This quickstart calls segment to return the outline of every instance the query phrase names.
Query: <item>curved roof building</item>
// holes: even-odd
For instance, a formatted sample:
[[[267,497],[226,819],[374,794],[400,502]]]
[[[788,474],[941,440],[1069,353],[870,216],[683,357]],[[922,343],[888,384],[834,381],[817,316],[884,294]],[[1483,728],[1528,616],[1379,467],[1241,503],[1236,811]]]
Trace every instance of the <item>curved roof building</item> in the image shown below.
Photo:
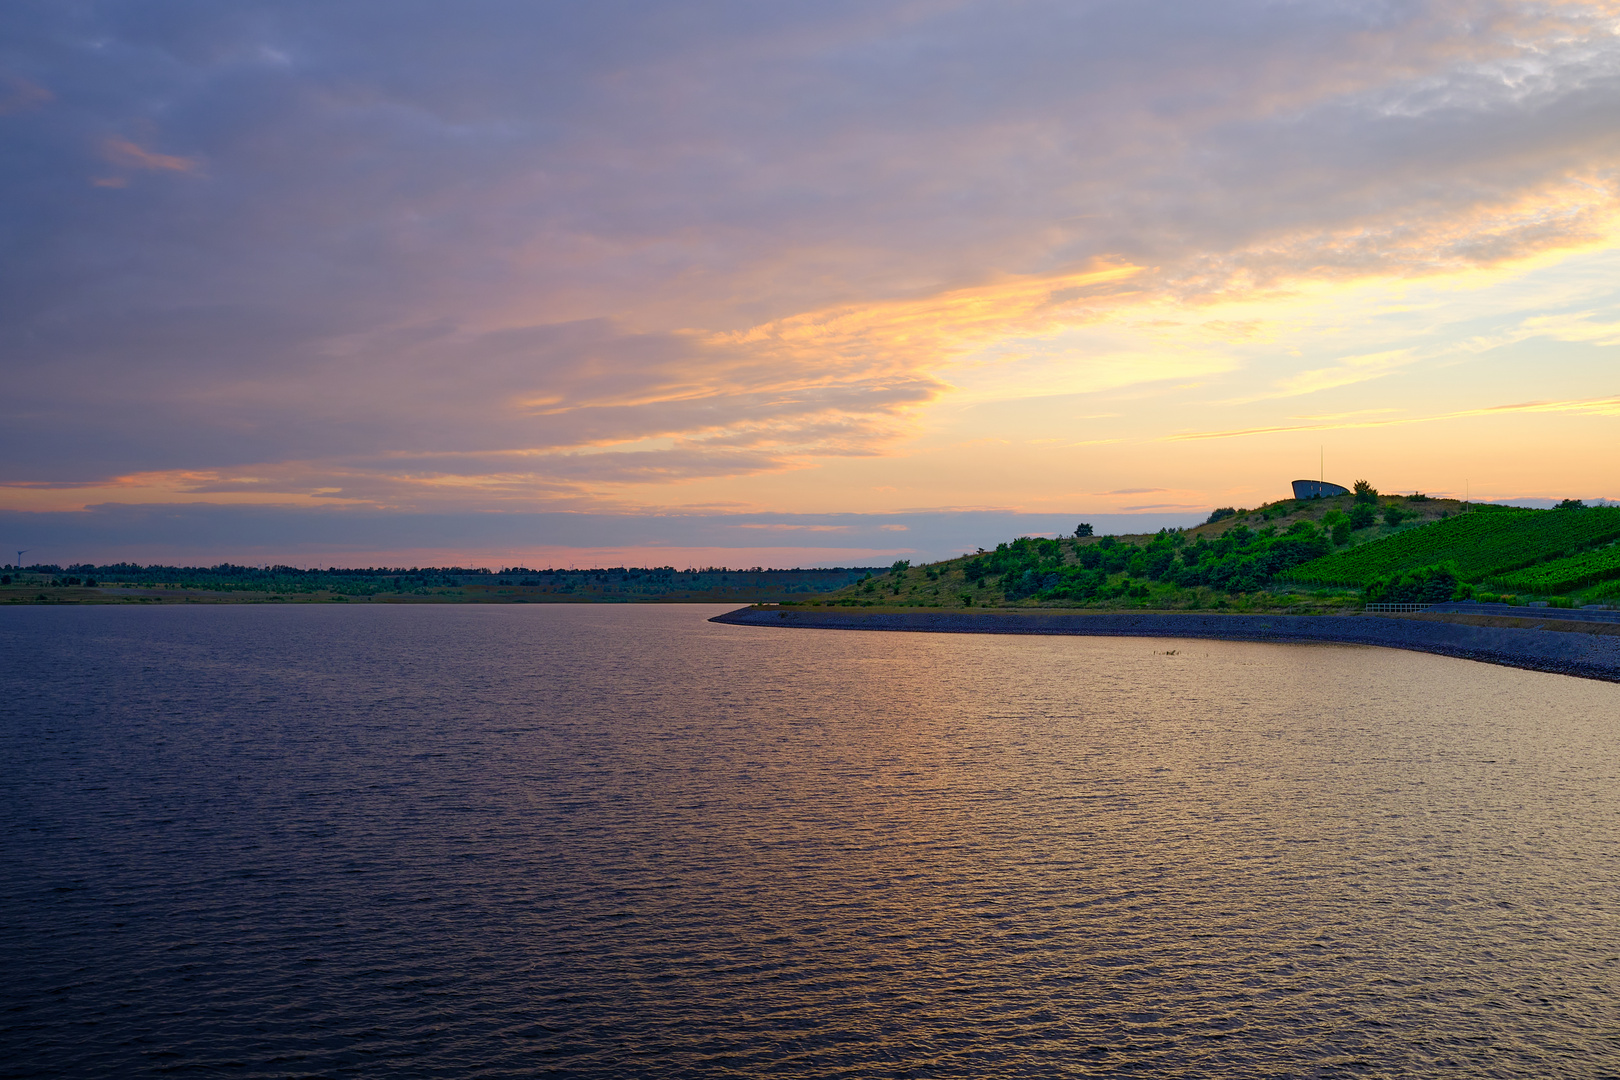
[[[1293,480],[1292,486],[1295,499],[1311,499],[1346,495],[1350,494],[1350,490],[1340,485],[1319,480]]]

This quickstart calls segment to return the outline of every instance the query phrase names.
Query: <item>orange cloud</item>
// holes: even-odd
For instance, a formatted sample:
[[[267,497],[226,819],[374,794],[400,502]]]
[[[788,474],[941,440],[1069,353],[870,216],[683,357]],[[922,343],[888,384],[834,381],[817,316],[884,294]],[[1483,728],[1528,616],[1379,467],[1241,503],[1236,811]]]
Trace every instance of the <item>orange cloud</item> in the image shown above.
[[[1037,331],[1072,320],[1099,302],[1118,299],[1126,282],[1142,273],[1143,267],[1125,264],[1104,266],[1070,274],[1008,278],[988,285],[963,288],[924,298],[841,305],[780,319],[739,332],[710,336],[710,342],[786,358],[813,359],[820,366],[842,362],[908,369],[934,363],[975,342]]]
[[[1347,421],[1328,418],[1305,423],[1208,432],[1185,433],[1169,436],[1159,441],[1181,441],[1231,438],[1302,431],[1385,427],[1509,413],[1562,413],[1586,415],[1620,416],[1620,396],[1583,399],[1525,402],[1455,411],[1431,416]]]
[[[11,76],[4,79],[9,85],[8,89],[0,99],[0,115],[7,115],[21,112],[36,108],[54,100],[54,95],[48,90],[21,77]]]
[[[200,165],[195,159],[149,151],[129,140],[119,137],[110,137],[104,141],[102,149],[107,159],[115,164],[128,168],[152,171],[168,171],[194,173]]]

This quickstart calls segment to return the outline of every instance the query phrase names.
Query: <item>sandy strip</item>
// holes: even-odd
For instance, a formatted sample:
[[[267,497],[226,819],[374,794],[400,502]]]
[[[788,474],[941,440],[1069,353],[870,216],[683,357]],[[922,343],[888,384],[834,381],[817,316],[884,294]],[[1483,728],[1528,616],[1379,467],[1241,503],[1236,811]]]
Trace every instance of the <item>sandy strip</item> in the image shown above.
[[[1031,609],[999,611],[813,609],[750,607],[717,616],[709,621],[744,626],[914,632],[1201,638],[1269,642],[1326,642],[1400,648],[1520,668],[1620,683],[1620,636],[1553,629],[1554,620],[1534,620],[1535,626],[1470,625],[1458,622],[1360,615],[1326,616],[1248,615],[1209,613],[1098,612]]]

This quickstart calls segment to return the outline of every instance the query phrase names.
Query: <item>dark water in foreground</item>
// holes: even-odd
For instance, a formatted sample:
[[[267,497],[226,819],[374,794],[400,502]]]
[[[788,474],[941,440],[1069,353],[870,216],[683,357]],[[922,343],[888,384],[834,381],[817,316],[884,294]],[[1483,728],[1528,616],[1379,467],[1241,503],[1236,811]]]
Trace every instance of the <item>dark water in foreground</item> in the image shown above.
[[[5,694],[0,699],[0,1075],[797,1076],[1600,1076],[1620,1074],[1620,686],[1378,649],[1148,640],[759,630],[706,624],[709,607],[18,609],[0,612]]]

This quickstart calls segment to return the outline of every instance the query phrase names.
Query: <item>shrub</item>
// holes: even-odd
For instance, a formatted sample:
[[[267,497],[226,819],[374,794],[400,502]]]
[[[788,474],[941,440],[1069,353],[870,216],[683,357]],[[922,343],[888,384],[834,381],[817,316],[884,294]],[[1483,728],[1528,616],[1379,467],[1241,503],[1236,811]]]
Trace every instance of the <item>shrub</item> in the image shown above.
[[[1352,526],[1348,519],[1343,519],[1333,525],[1331,534],[1334,545],[1341,547],[1347,544],[1351,537]]]
[[[1349,523],[1352,530],[1357,530],[1371,526],[1376,522],[1377,515],[1372,504],[1358,502],[1354,507],[1349,516]]]
[[[1576,499],[1570,499],[1566,498],[1556,505],[1555,509],[1584,509],[1585,505],[1584,501]]]
[[[1207,519],[1205,524],[1212,524],[1225,519],[1237,516],[1239,511],[1233,507],[1227,507],[1213,510]]]
[[[1459,582],[1454,566],[1446,564],[1400,571],[1373,579],[1363,589],[1363,596],[1367,603],[1438,603],[1453,599],[1458,594]]]
[[[1409,515],[1394,504],[1388,504],[1384,509],[1382,517],[1385,523],[1392,526],[1397,525],[1403,520],[1405,520]]]
[[[1593,602],[1620,598],[1620,581],[1615,581],[1604,585],[1591,591],[1587,595],[1587,599]]]
[[[910,564],[909,560],[896,560],[891,567],[891,573],[897,576],[905,574],[910,568]]]
[[[1355,503],[1368,505],[1375,504],[1380,493],[1366,480],[1356,480],[1353,487]]]

